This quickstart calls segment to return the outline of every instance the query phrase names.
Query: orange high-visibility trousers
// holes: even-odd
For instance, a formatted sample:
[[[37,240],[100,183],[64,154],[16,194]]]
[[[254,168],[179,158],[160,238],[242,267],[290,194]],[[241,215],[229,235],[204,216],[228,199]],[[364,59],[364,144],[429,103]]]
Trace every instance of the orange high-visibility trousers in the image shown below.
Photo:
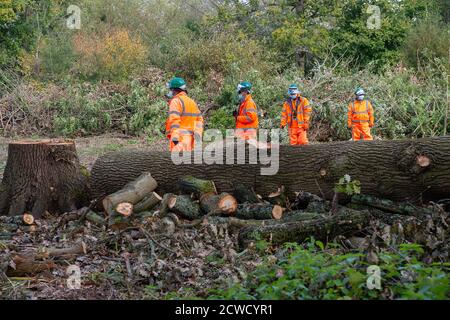
[[[352,127],[352,137],[354,141],[365,140],[373,140],[373,138],[370,131],[370,127],[368,123],[361,123],[359,124],[353,124]]]
[[[289,131],[290,145],[307,145],[309,142],[307,136],[307,132],[305,129],[301,128],[289,128],[288,133]]]

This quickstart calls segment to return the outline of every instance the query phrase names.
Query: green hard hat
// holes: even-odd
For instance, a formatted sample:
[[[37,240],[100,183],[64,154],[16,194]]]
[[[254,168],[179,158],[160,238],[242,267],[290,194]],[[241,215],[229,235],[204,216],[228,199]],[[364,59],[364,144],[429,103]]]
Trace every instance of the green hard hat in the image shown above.
[[[170,89],[177,89],[186,90],[186,83],[184,79],[178,77],[174,77],[167,83],[167,87]]]
[[[250,91],[252,87],[252,84],[250,82],[246,81],[239,83],[237,87],[237,92],[241,92],[239,91],[244,90]]]

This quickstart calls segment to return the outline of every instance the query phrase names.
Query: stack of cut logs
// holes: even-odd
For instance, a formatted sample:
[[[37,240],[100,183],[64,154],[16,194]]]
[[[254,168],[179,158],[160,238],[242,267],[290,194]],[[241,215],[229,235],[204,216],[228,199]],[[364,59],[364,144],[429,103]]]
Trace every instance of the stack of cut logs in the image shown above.
[[[35,220],[32,214],[27,212],[20,216],[0,216],[0,240],[8,240],[12,238],[14,234],[18,232],[19,230],[23,232],[32,232],[36,231],[37,227]]]
[[[298,193],[295,200],[291,205],[285,195],[283,186],[264,198],[242,184],[235,185],[232,193],[218,193],[213,181],[199,179],[192,176],[185,176],[177,181],[177,193],[167,193],[160,197],[155,191],[158,186],[157,181],[148,173],[143,173],[136,179],[127,184],[120,190],[108,196],[103,199],[103,206],[108,218],[108,226],[113,229],[123,229],[131,226],[136,219],[157,216],[170,222],[179,227],[194,227],[206,220],[212,223],[226,223],[233,229],[239,231],[239,240],[241,245],[245,246],[257,238],[269,238],[274,243],[282,243],[288,241],[302,241],[311,236],[325,240],[341,234],[351,233],[360,230],[368,225],[370,218],[368,211],[357,211],[341,206],[334,215],[330,214],[330,203],[315,195],[305,192]],[[186,224],[181,224],[180,219],[191,220]]]
[[[318,196],[307,192],[298,192],[291,204],[282,186],[264,198],[242,184],[234,185],[232,193],[218,193],[214,182],[189,176],[182,177],[177,182],[177,193],[167,193],[160,197],[155,191],[158,185],[150,173],[144,173],[120,190],[103,199],[103,206],[108,217],[108,226],[113,229],[121,229],[129,227],[135,220],[150,217],[159,217],[167,224],[173,224],[172,230],[176,227],[182,228],[200,226],[203,222],[225,224],[233,231],[237,231],[240,246],[244,247],[259,239],[268,239],[274,244],[281,244],[285,242],[300,242],[312,237],[319,240],[327,241],[338,236],[350,236],[358,233],[369,226],[374,217],[383,219],[389,223],[413,216],[420,219],[433,214],[432,210],[408,204],[397,203],[392,201],[364,195],[354,195],[350,203],[344,206],[325,200]],[[181,223],[179,219],[191,220],[187,223]]]
[[[192,220],[213,216],[227,216],[242,219],[281,219],[283,215],[283,196],[281,190],[268,198],[272,201],[264,201],[251,190],[241,185],[236,186],[234,194],[224,193],[218,193],[213,181],[202,180],[191,176],[184,177],[177,182],[179,194],[167,193],[162,197],[156,193],[157,183],[150,173],[144,173],[135,180],[129,183],[120,190],[108,196],[103,199],[103,206],[108,218],[108,225],[114,229],[120,229],[127,226],[131,219],[152,215],[150,211],[159,205],[158,216],[163,217],[172,213],[183,219]]]

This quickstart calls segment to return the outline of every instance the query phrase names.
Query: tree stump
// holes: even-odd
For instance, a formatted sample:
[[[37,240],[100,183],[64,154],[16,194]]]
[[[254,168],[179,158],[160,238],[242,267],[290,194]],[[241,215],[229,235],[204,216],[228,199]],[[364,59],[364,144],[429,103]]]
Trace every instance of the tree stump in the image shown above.
[[[8,149],[8,158],[2,182],[0,186],[0,215],[22,215],[26,212],[30,212],[36,218],[40,218],[45,211],[52,213],[63,213],[83,207],[89,203],[88,172],[81,167],[76,151],[75,143],[71,141],[47,140],[40,140],[36,141],[19,141],[10,143]]]

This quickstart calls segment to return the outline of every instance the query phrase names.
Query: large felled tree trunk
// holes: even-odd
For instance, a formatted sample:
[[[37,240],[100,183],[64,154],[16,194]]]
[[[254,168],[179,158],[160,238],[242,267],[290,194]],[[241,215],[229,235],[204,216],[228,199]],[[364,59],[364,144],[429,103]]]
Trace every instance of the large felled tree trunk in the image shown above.
[[[10,143],[8,150],[8,157],[0,192],[0,214],[7,215],[20,215],[30,211],[34,217],[39,217],[46,211],[53,213],[61,213],[79,208],[89,203],[89,195],[87,171],[83,171],[79,162],[74,142],[68,141],[38,140],[40,141],[22,141]]]
[[[95,196],[116,191],[145,171],[149,171],[158,182],[160,193],[175,191],[177,179],[187,175],[214,181],[219,192],[233,192],[233,184],[242,183],[264,197],[277,190],[280,186],[284,186],[286,194],[290,197],[300,190],[322,195],[329,200],[333,197],[335,183],[347,173],[353,178],[361,181],[362,193],[394,200],[409,201],[450,198],[450,137],[439,137],[413,140],[341,142],[303,146],[282,146],[278,149],[271,149],[272,155],[279,151],[279,170],[276,175],[268,176],[261,175],[260,169],[269,165],[253,164],[229,164],[187,164],[177,165],[172,162],[170,152],[164,153],[148,151],[120,152],[111,153],[101,157],[96,162],[92,171],[92,189]]]

